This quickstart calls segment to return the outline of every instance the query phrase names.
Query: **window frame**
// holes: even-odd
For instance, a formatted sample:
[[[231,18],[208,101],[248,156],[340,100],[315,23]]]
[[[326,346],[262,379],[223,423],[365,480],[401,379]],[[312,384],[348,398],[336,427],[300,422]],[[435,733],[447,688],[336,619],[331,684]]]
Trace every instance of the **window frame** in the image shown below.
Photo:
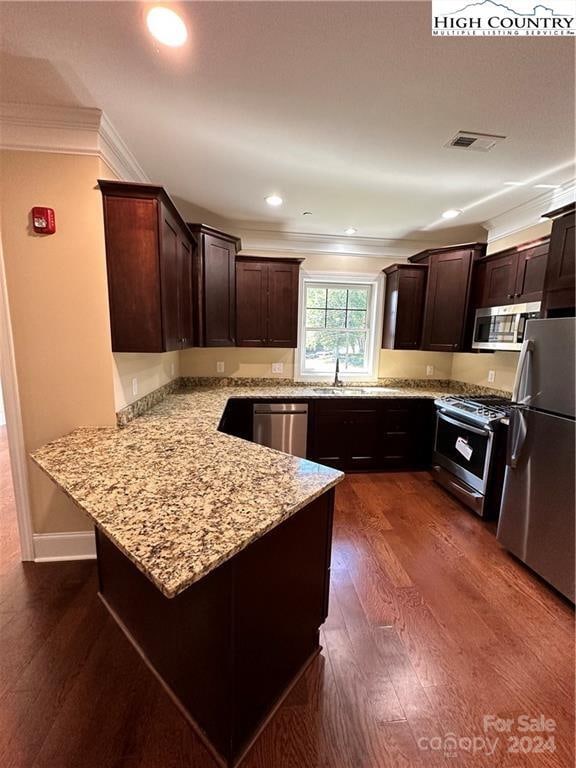
[[[298,336],[295,360],[295,380],[304,382],[308,381],[333,382],[334,372],[330,373],[305,370],[305,351],[306,310],[305,299],[307,285],[321,283],[329,287],[336,285],[344,287],[367,286],[371,287],[370,304],[367,314],[367,369],[364,373],[340,371],[339,377],[343,381],[375,381],[378,377],[379,351],[382,335],[382,318],[383,276],[379,273],[310,272],[301,269],[299,285],[298,320]]]

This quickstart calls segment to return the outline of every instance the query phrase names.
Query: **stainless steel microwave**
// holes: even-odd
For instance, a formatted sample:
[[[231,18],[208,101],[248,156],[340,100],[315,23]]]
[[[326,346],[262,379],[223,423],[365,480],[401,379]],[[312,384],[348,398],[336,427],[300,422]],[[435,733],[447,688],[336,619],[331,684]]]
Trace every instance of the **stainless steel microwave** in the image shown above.
[[[476,310],[472,345],[472,349],[485,350],[520,351],[524,337],[526,322],[531,319],[540,318],[541,302],[531,302],[529,303],[517,304],[495,307],[481,308]]]

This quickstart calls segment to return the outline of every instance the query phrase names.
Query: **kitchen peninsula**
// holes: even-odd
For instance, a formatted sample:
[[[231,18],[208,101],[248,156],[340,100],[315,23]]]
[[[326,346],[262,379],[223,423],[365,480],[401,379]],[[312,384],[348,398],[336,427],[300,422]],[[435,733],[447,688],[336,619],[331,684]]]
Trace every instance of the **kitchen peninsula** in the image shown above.
[[[37,450],[33,458],[96,524],[100,596],[114,618],[222,765],[235,765],[250,746],[302,670],[319,651],[318,629],[327,616],[334,487],[344,476],[340,471],[264,447],[223,432],[227,407],[231,402],[276,399],[339,400],[351,398],[432,404],[433,398],[447,393],[439,386],[426,388],[405,386],[333,390],[293,386],[197,387],[171,392],[159,403],[120,428],[82,428]]]

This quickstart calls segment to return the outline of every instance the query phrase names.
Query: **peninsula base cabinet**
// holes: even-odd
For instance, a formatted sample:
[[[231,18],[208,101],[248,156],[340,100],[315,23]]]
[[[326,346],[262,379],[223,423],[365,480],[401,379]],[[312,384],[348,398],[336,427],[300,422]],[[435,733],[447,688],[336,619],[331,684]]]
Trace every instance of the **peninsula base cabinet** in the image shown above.
[[[163,188],[150,185],[100,180],[99,184],[103,197],[107,269],[112,342],[113,352],[166,352],[193,346],[192,237],[171,200]]]
[[[221,766],[236,766],[306,667],[320,651],[319,628],[327,617],[334,493],[331,489],[170,600],[103,534],[97,530],[98,569],[100,597],[116,621]]]

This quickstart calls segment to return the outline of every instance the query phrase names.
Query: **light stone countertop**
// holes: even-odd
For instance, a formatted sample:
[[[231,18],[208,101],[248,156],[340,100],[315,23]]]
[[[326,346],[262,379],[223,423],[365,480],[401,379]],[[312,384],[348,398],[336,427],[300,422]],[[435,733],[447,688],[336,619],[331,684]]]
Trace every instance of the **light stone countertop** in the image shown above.
[[[314,388],[272,386],[258,387],[201,387],[172,394],[124,427],[82,428],[35,451],[32,458],[153,583],[171,599],[339,482],[344,477],[342,472],[219,432],[217,428],[229,398],[271,398],[278,399],[335,397],[332,392],[320,393]],[[344,387],[340,396],[435,398],[448,392],[429,389],[401,388],[352,393]]]

